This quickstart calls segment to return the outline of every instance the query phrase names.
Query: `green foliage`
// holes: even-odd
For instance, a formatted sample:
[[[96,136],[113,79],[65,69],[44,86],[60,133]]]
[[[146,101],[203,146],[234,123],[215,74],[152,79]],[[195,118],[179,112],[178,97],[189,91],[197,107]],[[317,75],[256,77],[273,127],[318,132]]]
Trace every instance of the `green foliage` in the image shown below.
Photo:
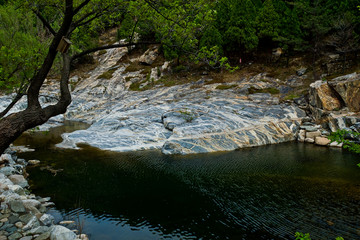
[[[180,110],[179,112],[185,120],[187,122],[192,122],[195,118],[195,116],[191,111],[187,110]]]
[[[259,38],[267,38],[274,39],[279,36],[280,26],[280,17],[278,13],[277,13],[273,4],[272,0],[266,0],[264,3],[263,7],[259,12],[256,20],[257,22],[258,34]]]
[[[349,131],[342,129],[343,130],[338,130],[335,132],[331,133],[331,136],[330,134],[329,139],[333,142],[335,141],[339,143],[343,143],[343,148],[348,150],[357,154],[360,154],[360,144],[357,143],[352,140],[350,140],[348,139],[358,138],[360,137],[360,133]]]
[[[251,87],[248,89],[249,93],[250,94],[259,93],[263,93],[278,94],[280,93],[279,89],[273,88],[255,89],[257,88]]]
[[[47,42],[46,38],[41,37],[42,32],[37,32],[37,27],[38,23],[35,18],[31,13],[25,12],[20,9],[16,9],[14,5],[9,4],[0,6],[0,88],[12,91],[23,87],[28,81],[39,67],[43,60],[46,52]]]
[[[206,47],[201,48],[199,52],[195,57],[195,62],[197,63],[201,62],[205,63],[213,69],[224,68],[232,72],[238,69],[238,67],[233,67],[229,64],[228,59],[227,57],[224,57],[220,55],[220,51],[218,46],[214,46],[209,49]]]
[[[310,235],[309,233],[305,233],[305,234],[300,232],[296,232],[295,234],[296,240],[311,240]]]
[[[301,232],[296,232],[295,234],[296,240],[311,240],[310,234],[309,233],[305,233],[305,234]],[[344,238],[340,237],[336,237],[336,239],[334,240],[344,240]]]

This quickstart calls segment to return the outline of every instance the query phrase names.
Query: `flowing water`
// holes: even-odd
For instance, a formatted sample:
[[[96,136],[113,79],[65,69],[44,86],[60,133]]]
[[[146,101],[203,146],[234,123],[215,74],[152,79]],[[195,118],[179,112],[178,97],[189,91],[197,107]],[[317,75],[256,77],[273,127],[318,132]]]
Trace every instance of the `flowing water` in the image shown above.
[[[158,151],[149,151],[126,153],[107,152],[85,146],[80,150],[67,150],[54,148],[54,143],[60,142],[59,133],[84,126],[68,123],[66,127],[56,128],[47,133],[28,134],[20,138],[16,143],[36,148],[35,152],[23,153],[19,156],[26,159],[41,159],[41,165],[27,168],[32,192],[43,197],[50,196],[57,206],[50,211],[59,218],[75,220],[93,240],[122,239],[286,239],[294,239],[293,235],[296,231],[309,232],[313,239],[335,239],[336,235],[349,239],[360,239],[360,169],[355,165],[359,162],[359,156],[340,150],[305,144],[291,143],[245,149],[232,152],[179,156],[167,156]]]

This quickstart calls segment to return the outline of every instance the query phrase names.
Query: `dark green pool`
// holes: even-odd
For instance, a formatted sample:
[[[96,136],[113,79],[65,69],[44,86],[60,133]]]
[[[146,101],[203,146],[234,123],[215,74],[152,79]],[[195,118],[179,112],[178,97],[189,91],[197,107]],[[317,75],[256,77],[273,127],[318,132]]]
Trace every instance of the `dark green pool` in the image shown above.
[[[332,149],[303,144],[291,143],[253,148],[232,152],[183,156],[166,156],[157,151],[150,151],[127,153],[118,153],[102,151],[88,147],[81,150],[67,150],[55,149],[52,144],[60,140],[51,132],[24,136],[16,143],[28,145],[36,148],[36,152],[24,153],[19,157],[42,160],[40,166],[27,168],[33,193],[42,196],[51,196],[57,207],[52,212],[66,219],[80,220],[84,225],[83,231],[89,234],[91,239],[97,240],[118,239],[273,239],[292,239],[296,231],[309,232],[314,239],[335,239],[336,235],[349,239],[360,239],[360,169],[356,166],[360,157],[337,149]],[[64,169],[55,175],[45,167],[50,165],[52,169]]]

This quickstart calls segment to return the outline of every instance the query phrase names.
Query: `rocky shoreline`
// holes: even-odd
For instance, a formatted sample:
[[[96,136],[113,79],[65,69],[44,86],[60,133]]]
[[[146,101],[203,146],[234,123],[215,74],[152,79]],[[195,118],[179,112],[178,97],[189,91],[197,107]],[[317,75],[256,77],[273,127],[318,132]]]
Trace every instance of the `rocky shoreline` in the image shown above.
[[[0,198],[1,202],[0,211],[0,240],[74,240],[79,239],[86,240],[89,238],[84,234],[76,235],[74,231],[60,225],[55,224],[55,219],[52,215],[47,213],[49,207],[55,204],[50,202],[50,198],[42,198],[30,193],[28,189],[29,185],[26,179],[26,173],[25,168],[29,163],[36,164],[36,160],[27,162],[23,159],[17,157],[15,151],[8,149],[5,153],[0,156]]]

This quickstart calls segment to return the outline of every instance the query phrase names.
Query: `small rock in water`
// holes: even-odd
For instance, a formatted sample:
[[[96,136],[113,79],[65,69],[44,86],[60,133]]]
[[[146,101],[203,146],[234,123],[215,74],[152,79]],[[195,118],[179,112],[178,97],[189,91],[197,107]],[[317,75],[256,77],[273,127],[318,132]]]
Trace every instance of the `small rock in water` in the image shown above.
[[[40,160],[30,160],[27,162],[31,165],[36,165],[40,163]]]
[[[318,145],[322,146],[326,146],[331,142],[328,138],[320,137],[316,137],[315,140],[315,144]]]
[[[46,226],[47,226],[51,225],[54,221],[55,220],[53,216],[48,214],[44,214],[40,217],[39,221],[40,219],[40,222]]]
[[[314,143],[315,139],[314,141],[314,138],[305,138],[305,142],[310,143]]]
[[[63,221],[61,221],[60,224],[65,225],[71,224],[75,224],[75,221],[67,220]]]
[[[328,145],[331,147],[335,147],[342,148],[343,147],[343,143],[339,143],[335,141],[333,142],[332,142]]]

